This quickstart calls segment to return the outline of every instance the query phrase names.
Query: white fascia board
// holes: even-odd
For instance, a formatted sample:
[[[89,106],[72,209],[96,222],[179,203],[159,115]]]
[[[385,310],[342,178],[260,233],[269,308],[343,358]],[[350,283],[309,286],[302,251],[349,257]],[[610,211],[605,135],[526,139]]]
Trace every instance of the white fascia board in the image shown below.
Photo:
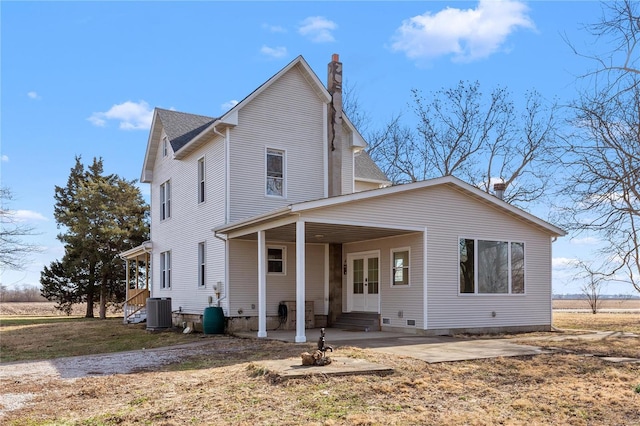
[[[290,212],[290,206],[286,206],[260,215],[255,216],[229,224],[227,224],[214,228],[213,231],[218,234],[227,234],[236,230],[239,229],[262,222],[270,220],[278,217],[283,216]]]
[[[376,183],[388,185],[391,185],[392,183],[391,181],[385,180],[374,179],[366,178],[355,177],[354,180],[359,182]]]
[[[368,148],[368,145],[364,138],[353,124],[344,113],[343,115],[343,120],[347,125],[349,129],[353,132],[352,145],[354,152],[364,149]]]
[[[400,231],[421,232],[425,229],[423,226],[414,226],[382,223],[376,222],[377,223],[362,221],[350,221],[320,218],[315,218],[311,215],[302,215],[301,213],[300,218],[306,222],[311,223],[333,225],[341,225],[359,227],[387,229],[391,229]]]
[[[293,216],[289,216],[278,219],[272,219],[252,225],[245,226],[241,228],[227,232],[226,235],[228,239],[238,238],[247,235],[254,234],[258,232],[280,227],[294,223],[298,220],[298,215]]]
[[[161,132],[160,125],[158,125],[157,114],[157,110],[154,110],[153,117],[144,158],[140,181],[143,183],[151,183],[153,176],[153,166],[155,157],[158,151],[158,144],[161,138]]]

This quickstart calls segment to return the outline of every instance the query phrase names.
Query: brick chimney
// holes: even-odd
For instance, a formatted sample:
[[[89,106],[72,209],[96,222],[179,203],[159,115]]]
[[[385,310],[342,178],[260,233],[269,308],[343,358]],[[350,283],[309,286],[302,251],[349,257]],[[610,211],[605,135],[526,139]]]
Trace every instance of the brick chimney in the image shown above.
[[[503,182],[499,182],[494,184],[494,188],[495,196],[503,201],[504,197],[504,193],[506,189],[507,185],[507,184]]]
[[[333,54],[332,59],[328,66],[327,88],[332,98],[328,106],[328,171],[329,175],[328,190],[328,196],[342,195],[342,175],[343,141],[342,123],[343,119],[342,98],[342,64],[339,60],[339,54]]]

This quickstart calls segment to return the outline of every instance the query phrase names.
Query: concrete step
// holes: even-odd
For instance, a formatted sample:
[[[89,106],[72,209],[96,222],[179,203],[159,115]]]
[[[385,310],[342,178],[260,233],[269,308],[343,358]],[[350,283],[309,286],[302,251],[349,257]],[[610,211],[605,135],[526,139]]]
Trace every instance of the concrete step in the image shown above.
[[[380,319],[379,314],[375,313],[359,312],[352,312],[348,313],[342,313],[330,327],[348,330],[365,331],[380,331]]]

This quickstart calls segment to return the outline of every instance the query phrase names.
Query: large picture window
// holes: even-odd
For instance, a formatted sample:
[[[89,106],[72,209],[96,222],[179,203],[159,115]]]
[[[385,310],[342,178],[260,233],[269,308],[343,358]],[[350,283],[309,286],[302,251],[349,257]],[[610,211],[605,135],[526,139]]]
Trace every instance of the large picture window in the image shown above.
[[[266,156],[266,195],[285,197],[285,160],[284,151],[272,149],[267,149]]]
[[[161,208],[160,210],[161,220],[165,220],[171,217],[171,185],[170,181],[166,181],[166,182],[160,185],[160,202]]]
[[[461,238],[459,242],[459,292],[467,294],[521,294],[525,293],[524,243],[516,242],[480,240]]]
[[[410,253],[408,247],[403,249],[396,249],[392,250],[391,256],[392,262],[392,285],[395,286],[409,285],[409,263]]]
[[[160,254],[161,278],[161,289],[167,289],[171,288],[171,251],[167,251]]]

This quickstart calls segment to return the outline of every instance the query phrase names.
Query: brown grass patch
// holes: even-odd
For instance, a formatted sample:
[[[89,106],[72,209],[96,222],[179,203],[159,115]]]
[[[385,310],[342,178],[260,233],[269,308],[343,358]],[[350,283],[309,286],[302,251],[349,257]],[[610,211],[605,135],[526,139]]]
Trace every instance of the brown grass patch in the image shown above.
[[[640,313],[599,313],[595,314],[587,313],[578,313],[553,311],[553,326],[560,329],[579,330],[613,331],[626,332],[640,334]]]
[[[568,353],[558,353],[536,356],[431,364],[411,358],[380,353],[375,350],[344,346],[336,348],[336,354],[364,359],[394,368],[395,374],[388,376],[313,377],[276,382],[260,366],[260,360],[298,357],[300,352],[308,350],[313,344],[298,345],[252,339],[225,338],[214,344],[206,355],[188,357],[181,362],[152,371],[68,380],[45,378],[40,382],[0,379],[0,395],[29,395],[20,408],[6,412],[0,419],[3,425],[49,425],[53,424],[120,425],[155,424],[163,425],[204,424],[263,425],[410,425],[468,424],[473,425],[508,424],[512,425],[541,424],[586,425],[597,424],[640,425],[640,364],[606,362],[600,358]],[[617,338],[607,341],[611,354],[620,355],[625,343],[636,346],[637,340]],[[612,320],[599,314],[590,316],[590,329],[605,327],[599,321],[610,324]],[[585,351],[593,351],[600,343],[590,342]],[[620,314],[629,324],[636,317]],[[20,332],[27,335],[33,328],[22,328]],[[564,317],[565,324],[571,325],[571,317]],[[113,328],[129,328],[114,322]],[[573,327],[584,328],[579,320]],[[567,333],[548,333],[548,337]]]

